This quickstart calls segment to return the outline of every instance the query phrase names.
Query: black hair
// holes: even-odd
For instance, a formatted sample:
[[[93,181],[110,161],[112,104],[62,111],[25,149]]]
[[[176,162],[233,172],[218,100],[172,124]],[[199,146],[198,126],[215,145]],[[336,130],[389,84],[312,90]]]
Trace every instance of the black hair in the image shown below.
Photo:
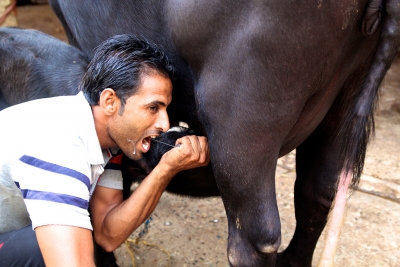
[[[80,83],[79,88],[84,94],[90,105],[98,105],[101,92],[107,88],[112,88],[121,100],[122,109],[128,97],[136,93],[139,85],[142,74],[149,74],[154,71],[171,79],[173,78],[174,68],[161,48],[154,44],[149,43],[146,39],[127,34],[117,35],[101,43],[95,50],[94,56],[90,62]]]

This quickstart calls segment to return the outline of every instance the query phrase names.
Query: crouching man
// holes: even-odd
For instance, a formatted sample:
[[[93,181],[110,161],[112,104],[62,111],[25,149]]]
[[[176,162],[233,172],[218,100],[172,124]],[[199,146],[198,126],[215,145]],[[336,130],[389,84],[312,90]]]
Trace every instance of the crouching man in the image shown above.
[[[83,77],[78,95],[57,97],[31,101],[8,108],[0,112],[1,137],[0,144],[0,266],[94,266],[92,229],[96,242],[108,251],[114,251],[153,212],[164,190],[175,174],[183,170],[207,165],[210,159],[206,137],[187,136],[177,140],[180,145],[167,152],[158,164],[125,202],[122,196],[122,178],[120,172],[103,167],[119,148],[129,158],[136,160],[149,150],[152,138],[169,129],[169,122],[166,109],[171,101],[172,88],[171,77],[173,70],[162,50],[147,42],[128,35],[119,35],[108,40],[99,46]],[[88,212],[90,203],[91,219]]]

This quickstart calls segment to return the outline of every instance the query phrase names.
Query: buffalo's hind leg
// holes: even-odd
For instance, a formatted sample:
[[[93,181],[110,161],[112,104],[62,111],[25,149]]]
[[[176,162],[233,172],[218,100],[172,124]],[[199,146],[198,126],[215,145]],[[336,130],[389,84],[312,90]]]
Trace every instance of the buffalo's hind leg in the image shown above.
[[[340,147],[342,143],[338,138],[329,133],[336,132],[325,127],[319,126],[310,137],[297,148],[296,155],[296,167],[297,175],[295,186],[294,195],[296,222],[296,229],[293,237],[289,245],[286,250],[278,255],[277,266],[311,266],[314,249],[323,230],[327,222],[328,214],[331,208],[335,195],[339,178],[342,170],[342,165],[340,162]]]

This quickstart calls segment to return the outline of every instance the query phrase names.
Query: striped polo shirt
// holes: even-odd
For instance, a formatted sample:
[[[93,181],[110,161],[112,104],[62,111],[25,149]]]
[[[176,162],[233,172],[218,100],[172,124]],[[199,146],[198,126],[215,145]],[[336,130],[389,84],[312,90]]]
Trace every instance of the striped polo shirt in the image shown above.
[[[92,229],[88,212],[89,200],[97,181],[99,185],[116,189],[122,189],[122,177],[119,166],[121,154],[113,154],[117,151],[105,150],[101,149],[95,129],[91,108],[81,92],[75,96],[65,96],[36,100],[10,107],[0,112],[1,137],[0,146],[0,233],[18,229],[32,223],[33,228],[40,226],[54,224],[75,226],[84,228]],[[112,157],[110,164],[106,165]]]

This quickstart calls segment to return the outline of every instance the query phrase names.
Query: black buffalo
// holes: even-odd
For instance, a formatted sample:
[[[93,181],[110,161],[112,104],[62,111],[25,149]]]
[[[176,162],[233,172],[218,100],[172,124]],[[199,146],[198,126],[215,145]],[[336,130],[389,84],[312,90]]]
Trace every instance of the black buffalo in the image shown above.
[[[51,5],[62,22],[71,43],[89,57],[93,55],[93,48],[111,36],[124,33],[140,35],[164,47],[169,57],[178,68],[178,77],[174,84],[173,100],[169,108],[171,122],[186,121],[197,134],[207,135],[211,149],[211,161],[213,173],[226,210],[229,230],[228,258],[231,266],[310,266],[315,246],[324,227],[337,190],[343,199],[342,187],[346,189],[350,180],[356,184],[362,171],[367,143],[373,127],[373,114],[378,88],[398,49],[400,41],[400,6],[397,0],[345,0],[325,1],[239,0],[187,1],[169,0],[129,0],[111,1],[77,0],[64,1],[50,0]],[[295,187],[296,231],[288,247],[281,255],[277,253],[280,243],[280,220],[276,202],[275,173],[277,159],[296,148],[297,177]]]
[[[63,24],[71,44],[80,49],[90,59],[94,47],[114,34],[129,33],[140,35],[164,47],[168,55],[178,68],[178,79],[174,82],[173,101],[169,108],[171,122],[186,121],[196,133],[207,135],[211,146],[212,170],[205,179],[209,181],[215,179],[226,209],[229,227],[228,259],[232,266],[310,266],[316,243],[324,227],[337,189],[344,182],[338,177],[353,177],[353,183],[357,182],[363,167],[366,147],[373,125],[373,112],[378,88],[399,47],[400,39],[400,7],[396,0],[343,0],[329,1],[233,0],[201,1],[153,0],[143,1],[137,0],[105,1],[83,0],[60,1],[50,0],[51,4]],[[296,230],[288,248],[280,254],[276,254],[280,241],[280,224],[275,195],[274,176],[277,158],[294,149],[298,149],[296,159],[297,177],[295,186]],[[194,174],[187,174],[188,180]],[[129,175],[129,167],[124,175]],[[198,192],[208,192],[207,188]]]

